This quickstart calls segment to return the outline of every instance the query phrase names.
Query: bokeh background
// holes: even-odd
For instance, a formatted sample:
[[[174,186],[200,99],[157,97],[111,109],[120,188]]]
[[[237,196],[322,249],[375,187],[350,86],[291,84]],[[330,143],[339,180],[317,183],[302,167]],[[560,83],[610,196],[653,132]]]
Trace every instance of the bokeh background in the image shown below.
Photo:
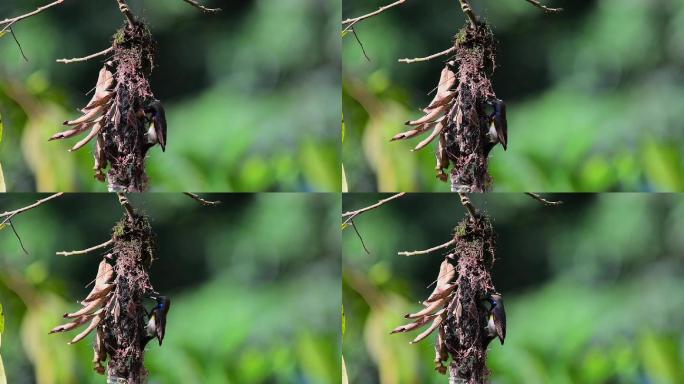
[[[497,261],[492,272],[494,283],[505,299],[508,324],[505,345],[490,343],[488,365],[492,372],[492,383],[623,383],[644,384],[684,382],[684,236],[684,196],[668,194],[587,194],[550,196],[565,203],[559,207],[547,207],[522,194],[489,194],[473,197],[473,203],[491,216],[497,236]],[[457,196],[449,194],[418,194],[403,197],[358,217],[355,222],[371,254],[366,254],[352,228],[343,232],[343,299],[346,323],[343,351],[351,383],[447,383],[447,378],[433,371],[434,335],[416,345],[408,344],[418,333],[389,335],[392,329],[405,323],[404,314],[415,311],[433,289],[427,286],[436,279],[444,252],[412,257],[397,256],[397,252],[426,249],[449,241],[453,229],[465,215]],[[353,210],[375,203],[382,195],[344,195],[344,211]]]
[[[205,14],[179,0],[129,0],[132,10],[149,24],[158,44],[157,66],[151,78],[152,90],[166,107],[169,130],[167,153],[156,148],[150,151],[148,169],[151,191],[340,191],[340,92],[340,2],[324,0],[206,0],[199,3],[224,9],[217,15]],[[14,30],[29,61],[24,61],[10,34],[0,38],[0,114],[5,122],[4,138],[0,144],[0,158],[9,191],[104,191],[107,186],[92,179],[92,145],[74,154],[66,152],[78,139],[47,143],[49,137],[62,129],[61,122],[77,115],[76,110],[88,101],[103,59],[67,65],[55,63],[55,59],[79,57],[103,50],[110,45],[111,36],[124,23],[115,1],[69,1],[15,25]],[[3,0],[0,4],[0,19],[28,12],[45,3],[41,0]]]
[[[151,268],[151,280],[156,289],[173,299],[163,346],[150,342],[145,358],[150,383],[329,383],[340,381],[340,228],[330,224],[339,221],[340,197],[318,194],[205,195],[224,203],[215,207],[205,207],[181,194],[146,194],[131,197],[131,203],[148,214],[157,237],[156,260]],[[82,249],[108,240],[114,223],[124,215],[114,194],[71,194],[60,197],[12,219],[29,254],[24,254],[10,227],[0,231],[0,301],[3,305],[6,323],[0,351],[10,383],[102,383],[105,379],[92,371],[92,336],[72,347],[66,344],[77,332],[48,335],[48,331],[63,321],[62,314],[77,307],[76,301],[83,298],[90,289],[84,286],[94,278],[102,252],[67,258],[55,255],[56,251]],[[0,197],[0,211],[14,209],[33,202],[39,196],[10,194]]]
[[[506,153],[499,146],[492,151],[490,165],[495,191],[524,191],[529,190],[565,192],[582,191],[684,191],[683,131],[684,111],[681,107],[684,89],[681,69],[684,65],[684,0],[582,0],[546,0],[541,3],[566,8],[561,14],[546,14],[523,0],[471,0],[472,6],[492,27],[498,42],[498,67],[493,78],[494,90],[508,105],[509,147]],[[405,129],[404,122],[420,115],[419,110],[430,102],[445,59],[441,58],[424,63],[402,64],[396,59],[426,56],[448,48],[465,19],[456,0],[434,0],[429,2],[411,1],[356,25],[355,29],[370,60],[366,59],[356,39],[350,34],[343,38],[343,109],[346,125],[343,159],[350,191],[447,191],[449,186],[434,177],[434,145],[417,153],[410,152],[420,139],[390,143],[389,138]],[[375,10],[387,0],[343,0],[343,17],[353,17]]]

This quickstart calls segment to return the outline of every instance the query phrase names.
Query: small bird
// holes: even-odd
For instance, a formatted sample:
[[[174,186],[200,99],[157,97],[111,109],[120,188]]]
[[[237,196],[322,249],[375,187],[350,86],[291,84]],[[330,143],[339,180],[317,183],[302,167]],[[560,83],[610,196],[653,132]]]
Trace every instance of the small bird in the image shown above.
[[[485,150],[485,154],[488,155],[495,145],[500,143],[505,151],[507,148],[507,126],[506,107],[503,101],[495,98],[493,101],[487,103],[493,107],[492,113],[488,117],[488,123],[489,125],[487,135],[489,141],[486,146]]]
[[[143,349],[150,340],[156,337],[161,347],[163,339],[164,338],[166,322],[166,317],[170,307],[170,298],[160,295],[157,296],[150,296],[158,302],[148,315],[149,319],[145,329],[145,334],[143,340]]]
[[[167,136],[167,125],[164,108],[159,100],[153,100],[145,110],[146,117],[150,124],[147,133],[147,139],[148,149],[157,144],[159,144],[163,152],[165,151]]]
[[[491,294],[487,299],[485,303],[489,304],[487,320],[487,324],[485,328],[486,336],[485,348],[494,338],[498,337],[503,346],[506,333],[506,319],[505,310],[502,297],[498,294]]]

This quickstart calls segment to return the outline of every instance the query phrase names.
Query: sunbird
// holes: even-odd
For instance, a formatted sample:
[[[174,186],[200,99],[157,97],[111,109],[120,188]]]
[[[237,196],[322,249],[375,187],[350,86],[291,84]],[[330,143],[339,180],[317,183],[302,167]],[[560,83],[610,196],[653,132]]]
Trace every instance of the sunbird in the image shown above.
[[[498,337],[503,346],[506,333],[506,318],[504,305],[501,295],[495,293],[490,295],[485,302],[489,304],[487,318],[487,323],[485,327],[486,338],[485,349],[492,340]]]
[[[150,125],[147,132],[147,146],[146,150],[157,144],[159,144],[163,152],[165,151],[167,136],[167,125],[164,108],[160,101],[155,99],[145,109],[145,116]]]
[[[485,150],[486,157],[496,144],[501,144],[505,151],[507,148],[507,126],[506,107],[504,101],[497,99],[495,99],[488,103],[493,108],[488,117],[488,130],[487,135],[488,141]]]
[[[170,299],[165,296],[159,295],[157,296],[151,296],[157,302],[148,315],[149,319],[145,329],[145,334],[143,340],[143,349],[148,342],[156,337],[161,347],[165,332],[166,319],[170,306]]]

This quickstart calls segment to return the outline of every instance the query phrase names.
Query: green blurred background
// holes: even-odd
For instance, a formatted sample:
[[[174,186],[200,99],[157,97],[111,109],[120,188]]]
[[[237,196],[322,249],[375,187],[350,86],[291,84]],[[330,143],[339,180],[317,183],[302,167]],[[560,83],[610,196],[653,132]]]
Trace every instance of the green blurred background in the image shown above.
[[[535,190],[551,192],[596,191],[683,191],[684,187],[683,131],[684,111],[681,107],[684,93],[682,68],[684,64],[684,0],[546,0],[541,3],[566,8],[561,14],[546,14],[523,0],[470,0],[473,7],[492,27],[498,42],[498,68],[493,78],[495,91],[508,105],[509,147],[506,153],[499,146],[492,151],[490,165],[495,191],[520,191]],[[434,178],[434,145],[418,153],[409,152],[420,139],[390,144],[389,138],[406,128],[402,123],[420,115],[418,110],[429,103],[445,59],[441,58],[425,63],[403,64],[396,61],[401,58],[425,56],[442,51],[452,45],[452,38],[464,23],[464,17],[456,0],[435,0],[428,2],[412,1],[356,25],[356,31],[369,57],[368,62],[352,34],[343,38],[343,109],[347,130],[342,154],[350,191],[447,191],[449,186]],[[343,0],[343,16],[347,18],[375,10],[389,0]]]
[[[205,14],[179,0],[129,0],[132,10],[149,24],[158,44],[157,66],[151,78],[151,85],[156,97],[165,103],[169,127],[168,151],[163,154],[157,147],[149,152],[148,169],[151,191],[339,191],[340,45],[339,36],[340,2],[325,0],[204,0],[199,3],[224,8],[218,15]],[[92,145],[73,154],[66,152],[78,139],[61,142],[46,142],[50,136],[63,128],[60,122],[74,117],[91,96],[86,94],[95,84],[102,59],[67,65],[55,63],[55,59],[79,57],[103,50],[110,45],[111,37],[123,22],[115,1],[84,1],[70,1],[17,24],[14,29],[29,62],[25,63],[10,34],[0,40],[0,111],[5,123],[4,139],[0,145],[0,158],[9,191],[104,191],[107,187],[92,178]],[[0,4],[0,19],[28,12],[47,2],[40,0],[3,0]]]
[[[259,194],[206,195],[210,199],[222,200],[223,204],[216,207],[205,207],[181,194],[148,194],[131,197],[132,204],[148,213],[157,238],[156,260],[151,269],[151,280],[157,290],[172,297],[164,346],[149,343],[145,357],[151,383],[335,383],[340,378],[340,231],[333,223],[339,220],[340,198],[332,195]],[[1,351],[10,383],[102,383],[105,379],[91,370],[92,336],[74,346],[66,344],[77,332],[48,336],[49,329],[63,322],[61,315],[77,307],[76,300],[83,298],[90,289],[84,286],[94,278],[102,252],[67,258],[55,255],[55,251],[83,249],[107,240],[115,223],[123,214],[114,194],[69,194],[16,217],[13,221],[30,255],[25,255],[10,228],[0,231],[0,301],[3,306],[6,322]],[[0,212],[33,203],[38,195],[0,195]]]
[[[684,382],[684,227],[684,195],[642,194],[557,195],[550,197],[564,201],[563,206],[547,207],[522,194],[490,194],[473,197],[473,203],[491,216],[497,236],[497,261],[492,272],[494,283],[505,299],[508,323],[505,345],[490,343],[488,365],[492,372],[492,383],[632,383],[647,384]],[[410,257],[397,256],[397,252],[426,249],[450,240],[452,230],[465,214],[457,196],[448,194],[420,194],[403,197],[357,218],[355,222],[371,254],[366,254],[352,228],[343,232],[343,300],[346,318],[346,333],[343,339],[343,351],[351,383],[447,383],[447,378],[433,371],[434,335],[416,345],[408,344],[418,333],[390,335],[390,330],[405,323],[404,314],[415,311],[433,288],[427,286],[436,279],[443,253]],[[344,211],[353,210],[375,203],[381,196],[351,194],[343,198]]]

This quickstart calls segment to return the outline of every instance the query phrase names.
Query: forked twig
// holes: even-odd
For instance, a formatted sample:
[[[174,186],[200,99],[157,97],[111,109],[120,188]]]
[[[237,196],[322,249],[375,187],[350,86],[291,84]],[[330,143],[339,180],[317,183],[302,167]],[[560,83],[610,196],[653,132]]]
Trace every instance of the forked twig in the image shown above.
[[[56,193],[45,198],[39,200],[35,203],[19,209],[12,211],[8,211],[0,214],[0,218],[4,218],[1,224],[5,224],[15,216],[19,214],[27,211],[37,207],[52,199],[62,196],[65,193],[61,192],[60,193]]]
[[[4,32],[10,28],[14,24],[24,19],[31,17],[40,13],[52,7],[60,4],[64,2],[64,0],[56,0],[56,1],[38,8],[34,11],[12,18],[8,18],[4,20],[0,21],[0,25],[5,25],[1,31],[0,29],[0,33]]]
[[[377,10],[373,12],[357,17],[353,18],[349,18],[341,22],[345,27],[343,34],[353,27],[357,23],[366,19],[377,15],[385,11],[394,7],[402,4],[406,2],[406,0],[398,0],[392,3],[381,7]]]
[[[383,199],[372,205],[355,211],[350,211],[342,214],[342,218],[348,218],[342,223],[343,227],[347,225],[352,220],[357,216],[363,213],[379,207],[387,203],[388,202],[403,196],[407,193],[402,192],[385,199]]]

